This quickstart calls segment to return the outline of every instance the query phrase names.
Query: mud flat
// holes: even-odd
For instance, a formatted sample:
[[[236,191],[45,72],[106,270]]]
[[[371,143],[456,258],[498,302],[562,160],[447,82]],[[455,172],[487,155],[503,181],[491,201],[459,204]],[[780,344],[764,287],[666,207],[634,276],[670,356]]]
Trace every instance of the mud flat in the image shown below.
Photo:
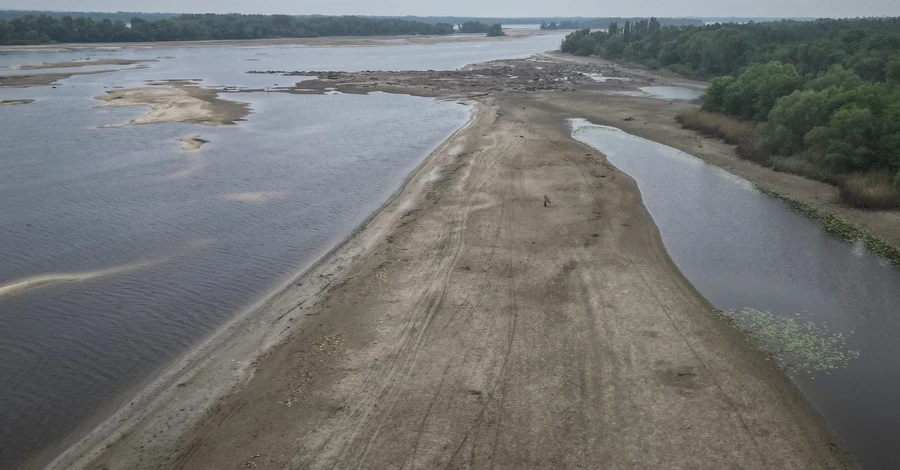
[[[131,125],[171,122],[192,123],[213,126],[233,125],[251,113],[248,104],[221,99],[218,91],[199,87],[188,81],[174,80],[165,82],[153,82],[151,86],[111,91],[95,99],[105,101],[104,106],[126,107],[135,106],[145,106],[151,108],[149,113],[126,124]]]
[[[146,62],[151,62],[156,60],[141,60],[119,59],[108,58],[110,59],[101,59],[79,60],[56,62],[46,62],[41,64],[17,66],[11,68],[21,70],[36,70],[58,68],[65,68],[104,65],[131,65]]]
[[[203,139],[198,135],[186,137],[179,139],[179,141],[182,142],[182,150],[187,151],[194,151],[200,149],[202,145],[210,141]]]
[[[0,100],[0,106],[12,106],[29,104],[34,102],[34,99],[18,99],[16,100]]]
[[[79,75],[85,75],[114,72],[118,70],[104,70],[102,71],[62,73],[46,73],[0,76],[0,88],[26,88],[40,86],[47,86],[52,85],[61,80],[73,77]]]
[[[426,159],[403,188],[364,226],[311,269],[186,358],[117,415],[63,455],[50,468],[222,468],[240,466],[266,468],[437,468],[855,468],[855,461],[790,380],[723,318],[685,279],[669,257],[633,180],[608,163],[604,155],[572,139],[567,118],[580,117],[663,142],[705,148],[704,139],[685,140],[673,117],[692,105],[608,93],[638,85],[583,79],[573,73],[594,66],[543,59],[547,76],[527,78],[503,69],[491,90],[485,72],[440,76],[323,73],[317,81],[301,83],[303,89],[350,92],[386,91],[478,100],[476,117]],[[520,94],[506,89],[529,86],[547,79],[547,89]]]

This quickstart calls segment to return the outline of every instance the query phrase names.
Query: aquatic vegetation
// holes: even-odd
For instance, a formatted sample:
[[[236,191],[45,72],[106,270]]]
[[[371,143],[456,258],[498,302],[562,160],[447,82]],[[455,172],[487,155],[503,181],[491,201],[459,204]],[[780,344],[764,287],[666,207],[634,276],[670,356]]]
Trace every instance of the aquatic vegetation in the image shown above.
[[[883,258],[895,267],[900,268],[900,248],[894,245],[880,237],[869,232],[864,228],[832,214],[820,210],[810,205],[763,187],[756,185],[759,191],[784,203],[793,210],[810,218],[821,222],[827,232],[835,235],[848,242],[860,242],[871,254]]]
[[[729,311],[725,313],[735,326],[743,331],[763,350],[771,354],[777,365],[790,373],[809,373],[832,370],[846,367],[850,361],[859,357],[860,351],[847,349],[847,337],[842,333],[832,333],[824,323],[818,324],[797,313],[794,317],[782,317],[766,311],[747,308],[739,312]]]

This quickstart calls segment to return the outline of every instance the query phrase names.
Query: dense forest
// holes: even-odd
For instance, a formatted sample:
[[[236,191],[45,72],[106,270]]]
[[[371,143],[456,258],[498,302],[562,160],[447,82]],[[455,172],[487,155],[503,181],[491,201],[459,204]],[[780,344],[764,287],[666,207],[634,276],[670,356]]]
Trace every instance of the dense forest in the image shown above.
[[[701,27],[664,27],[655,19],[609,25],[607,31],[580,30],[567,36],[560,47],[566,52],[641,63],[652,68],[667,68],[687,76],[712,79],[703,101],[703,112],[681,117],[685,125],[721,135],[739,144],[742,156],[788,171],[840,185],[845,201],[861,207],[900,207],[900,18],[876,18],[713,25]]]
[[[0,44],[36,44],[56,42],[121,42],[283,38],[330,36],[410,35],[423,34],[453,34],[454,26],[448,23],[428,23],[389,18],[379,19],[348,16],[315,16],[299,17],[283,15],[189,14],[153,20],[133,18],[127,23],[119,20],[104,19],[97,21],[89,17],[78,17],[64,16],[58,19],[48,15],[27,15],[10,20],[0,20]]]
[[[642,20],[642,18],[584,18],[553,20],[541,23],[541,30],[555,30],[560,29],[564,30],[579,29],[607,29],[608,25],[615,24],[636,23]],[[704,20],[693,18],[661,18],[657,20],[661,26],[702,26],[706,23]]]

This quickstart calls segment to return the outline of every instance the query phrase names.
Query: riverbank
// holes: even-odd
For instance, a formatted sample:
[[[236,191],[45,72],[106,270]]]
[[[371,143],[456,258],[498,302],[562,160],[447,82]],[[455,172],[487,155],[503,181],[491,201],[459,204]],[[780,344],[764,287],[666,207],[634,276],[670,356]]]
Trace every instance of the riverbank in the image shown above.
[[[566,118],[581,117],[666,143],[678,129],[671,117],[692,105],[606,93],[602,84],[588,84],[593,91],[498,92],[481,98],[476,119],[431,154],[400,193],[363,228],[304,275],[177,366],[136,401],[57,462],[56,468],[215,468],[241,465],[265,468],[339,466],[645,467],[844,468],[856,465],[794,385],[706,303],[671,262],[633,181],[592,149],[572,139]],[[453,89],[452,97],[465,97],[478,91]],[[707,148],[699,139],[693,150]]]
[[[91,50],[105,51],[132,48],[229,47],[297,46],[320,47],[354,47],[419,44],[426,45],[447,42],[484,42],[485,34],[456,33],[451,35],[385,36],[337,36],[306,38],[286,38],[235,40],[181,41],[102,43],[76,43],[33,45],[0,45],[0,52],[21,52],[25,51],[48,52],[57,52]],[[549,31],[525,29],[509,29],[505,35],[490,40],[504,41],[539,35],[556,35],[568,32],[564,30]]]

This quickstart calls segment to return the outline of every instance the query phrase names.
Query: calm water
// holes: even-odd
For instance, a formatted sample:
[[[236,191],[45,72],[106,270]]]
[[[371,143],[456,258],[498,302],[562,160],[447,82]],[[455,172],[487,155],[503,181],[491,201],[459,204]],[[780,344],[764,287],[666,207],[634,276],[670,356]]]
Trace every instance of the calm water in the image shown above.
[[[654,98],[676,101],[696,101],[700,100],[705,91],[704,89],[699,89],[680,86],[648,86],[646,87],[639,87],[641,91]]]
[[[794,380],[867,468],[900,469],[900,456],[896,448],[900,427],[900,369],[900,272],[856,245],[846,243],[824,231],[819,224],[789,210],[785,205],[758,192],[750,183],[680,151],[609,127],[589,126],[585,121],[575,120],[575,137],[605,154],[613,164],[636,180],[644,201],[661,232],[667,250],[687,278],[720,310],[755,308],[786,316],[807,312],[815,322],[825,322],[832,330],[849,334],[848,348],[861,350],[861,356],[846,368],[826,374],[798,375]]]
[[[285,78],[244,73],[254,69],[314,70],[451,69],[476,61],[525,56],[559,46],[559,35],[512,41],[422,46],[349,47],[131,48],[115,51],[0,55],[0,67],[92,57],[160,58],[147,68],[111,67],[119,72],[73,77],[52,88],[0,89],[0,99],[35,98],[31,105],[0,107],[3,144],[0,148],[0,254],[0,287],[33,276],[62,275],[68,280],[0,298],[0,468],[11,468],[40,449],[85,426],[124,401],[133,390],[231,318],[276,288],[331,247],[380,205],[422,158],[469,118],[469,108],[456,103],[388,94],[311,96],[272,94],[231,94],[223,97],[249,103],[254,113],[236,127],[213,128],[183,124],[160,124],[101,129],[102,125],[124,123],[145,113],[142,108],[98,108],[94,97],[116,87],[140,86],[148,79],[199,78],[208,86],[272,86]],[[178,138],[196,134],[211,141],[196,152],[181,152]]]

